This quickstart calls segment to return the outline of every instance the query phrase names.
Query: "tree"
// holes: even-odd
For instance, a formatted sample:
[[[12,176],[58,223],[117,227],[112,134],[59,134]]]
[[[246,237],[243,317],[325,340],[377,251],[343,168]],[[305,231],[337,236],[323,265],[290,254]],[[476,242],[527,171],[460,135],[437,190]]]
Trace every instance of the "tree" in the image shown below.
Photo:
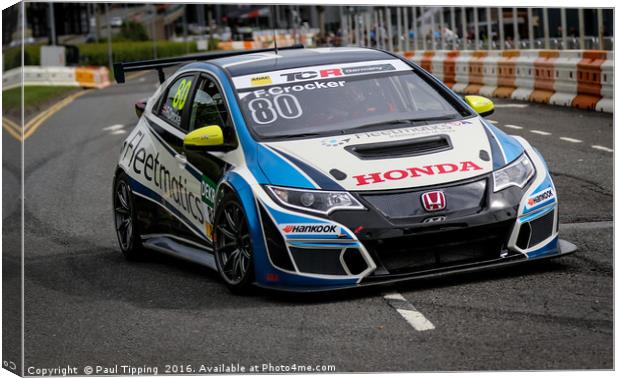
[[[119,40],[134,41],[146,41],[149,39],[146,30],[142,24],[137,22],[131,21],[127,21],[122,24],[119,34],[115,38],[115,40]]]

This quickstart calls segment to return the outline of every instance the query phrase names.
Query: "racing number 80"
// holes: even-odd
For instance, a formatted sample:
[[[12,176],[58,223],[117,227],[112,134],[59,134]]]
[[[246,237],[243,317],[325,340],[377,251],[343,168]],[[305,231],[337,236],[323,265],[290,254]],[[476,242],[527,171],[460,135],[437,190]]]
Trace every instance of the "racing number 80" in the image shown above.
[[[277,120],[279,117],[287,119],[293,119],[301,117],[303,112],[297,98],[290,94],[283,94],[273,97],[273,103],[270,99],[264,98],[257,98],[252,100],[247,104],[254,122],[258,124],[269,124]]]
[[[174,109],[182,110],[186,101],[190,89],[192,84],[192,80],[182,79],[172,101],[172,105]]]

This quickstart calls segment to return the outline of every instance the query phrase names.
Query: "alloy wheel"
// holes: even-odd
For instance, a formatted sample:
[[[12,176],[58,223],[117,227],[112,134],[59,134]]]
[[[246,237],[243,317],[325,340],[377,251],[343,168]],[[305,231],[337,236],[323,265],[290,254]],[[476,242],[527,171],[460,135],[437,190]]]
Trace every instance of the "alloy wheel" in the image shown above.
[[[231,285],[236,285],[242,282],[248,274],[251,266],[251,250],[250,237],[243,212],[239,204],[231,201],[225,204],[216,221],[215,233],[216,255],[220,271],[224,279]]]
[[[117,235],[122,249],[126,251],[130,248],[133,236],[133,229],[132,208],[130,198],[130,190],[127,184],[123,179],[117,183],[114,199],[115,217],[115,223]]]

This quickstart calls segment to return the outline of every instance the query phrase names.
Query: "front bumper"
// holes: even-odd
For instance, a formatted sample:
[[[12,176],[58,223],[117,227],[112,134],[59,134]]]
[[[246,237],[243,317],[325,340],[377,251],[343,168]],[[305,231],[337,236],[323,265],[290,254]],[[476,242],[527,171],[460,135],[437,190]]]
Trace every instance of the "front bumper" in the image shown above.
[[[494,194],[487,182],[478,202],[464,210],[462,206],[439,214],[446,219],[436,222],[425,222],[429,214],[425,213],[408,218],[391,219],[383,210],[369,204],[363,193],[355,194],[368,207],[367,211],[337,211],[327,219],[289,211],[268,200],[259,205],[269,261],[272,269],[269,282],[259,280],[263,272],[257,274],[259,286],[292,291],[321,291],[440,276],[448,274],[493,268],[544,258],[560,256],[575,251],[574,245],[558,239],[558,208],[556,200],[524,212],[521,203],[536,182],[532,181],[527,188],[512,188]],[[324,225],[313,229],[313,233],[296,233],[295,230],[308,230],[307,224]],[[470,182],[451,183],[452,187],[467,186]],[[413,191],[413,198],[429,188]],[[488,181],[489,177],[480,177],[470,181]],[[331,232],[321,234],[317,232],[326,229]],[[404,193],[407,200],[412,193]],[[450,193],[450,188],[444,187],[445,192]]]
[[[378,285],[384,285],[410,281],[438,278],[468,273],[481,272],[486,270],[508,268],[516,265],[565,256],[576,251],[577,247],[573,244],[567,241],[561,239],[557,239],[556,246],[547,253],[533,258],[529,258],[524,255],[498,259],[481,263],[458,266],[448,270],[440,270],[407,274],[396,276],[386,276],[376,280],[369,280],[358,283],[335,285],[329,285],[326,281],[326,285],[292,286],[265,284],[257,282],[256,286],[268,289],[289,292],[318,292],[342,290],[364,287],[370,287]]]
[[[559,221],[557,196],[551,178],[541,157],[523,141],[537,173],[524,188],[513,187],[494,193],[490,175],[430,188],[420,188],[402,191],[355,193],[368,211],[335,211],[327,219],[282,208],[268,197],[260,202],[261,221],[265,231],[266,249],[272,270],[268,272],[257,272],[257,285],[265,287],[293,291],[322,291],[433,277],[505,266],[541,259],[561,256],[575,251],[576,247],[558,237]],[[443,212],[430,213],[420,210],[420,194],[430,190],[443,190],[449,205]],[[328,234],[287,233],[282,230],[299,230],[291,225],[335,225]],[[260,279],[268,273],[272,279],[268,280]]]

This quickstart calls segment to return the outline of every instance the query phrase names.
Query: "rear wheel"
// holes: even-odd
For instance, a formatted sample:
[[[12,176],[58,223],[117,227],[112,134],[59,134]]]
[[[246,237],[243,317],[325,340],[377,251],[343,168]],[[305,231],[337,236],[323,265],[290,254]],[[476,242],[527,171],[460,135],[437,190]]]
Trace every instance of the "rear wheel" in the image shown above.
[[[137,260],[143,258],[145,253],[138,232],[138,228],[134,198],[129,183],[128,176],[123,172],[117,176],[114,186],[114,194],[113,198],[115,227],[120,248],[126,258],[133,260]]]
[[[218,271],[228,287],[233,293],[244,294],[249,292],[254,279],[253,255],[248,225],[245,213],[235,194],[231,193],[225,195],[215,213],[214,226],[214,252]]]

